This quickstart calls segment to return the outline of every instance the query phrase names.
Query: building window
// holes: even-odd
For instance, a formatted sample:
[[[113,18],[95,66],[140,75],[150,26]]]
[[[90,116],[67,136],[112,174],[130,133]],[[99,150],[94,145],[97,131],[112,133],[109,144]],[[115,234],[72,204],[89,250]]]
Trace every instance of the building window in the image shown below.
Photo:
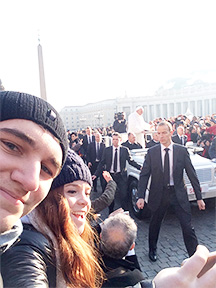
[[[212,99],[212,106],[211,104],[212,109],[212,113],[215,113],[216,111],[216,99],[214,99],[216,98]],[[215,118],[215,120],[216,120],[216,119]]]
[[[204,113],[205,115],[209,115],[210,114],[210,110],[209,107],[210,109],[209,104],[209,100],[207,99],[205,100],[204,101]]]
[[[143,107],[144,110],[143,115],[145,121],[147,121],[148,117],[148,114],[147,107],[145,104]]]
[[[183,102],[183,113],[186,113],[188,108],[188,102]]]
[[[156,107],[156,117],[160,117],[161,116],[160,105],[161,104],[157,104]]]
[[[169,106],[170,112],[169,110],[169,115],[170,117],[175,116],[174,113],[174,103],[170,103]]]
[[[197,103],[197,116],[203,116],[203,109],[202,100],[198,100]]]
[[[182,114],[181,105],[181,103],[179,102],[177,103],[176,104],[176,115]]]
[[[149,105],[149,111],[150,117],[150,121],[154,119],[154,105]]]
[[[191,112],[195,115],[195,101],[190,101],[190,108]]]
[[[162,110],[163,108],[162,113],[162,117],[168,118],[166,117],[168,117],[167,104],[163,104],[162,108],[163,106]]]

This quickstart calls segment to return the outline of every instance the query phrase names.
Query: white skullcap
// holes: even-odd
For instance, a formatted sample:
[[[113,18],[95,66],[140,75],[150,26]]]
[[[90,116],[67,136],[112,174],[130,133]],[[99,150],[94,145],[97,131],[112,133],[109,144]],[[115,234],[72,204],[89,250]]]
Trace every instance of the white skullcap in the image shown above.
[[[137,106],[135,111],[139,111],[137,110],[142,109],[143,112],[144,110],[142,106],[138,106],[138,108]]]

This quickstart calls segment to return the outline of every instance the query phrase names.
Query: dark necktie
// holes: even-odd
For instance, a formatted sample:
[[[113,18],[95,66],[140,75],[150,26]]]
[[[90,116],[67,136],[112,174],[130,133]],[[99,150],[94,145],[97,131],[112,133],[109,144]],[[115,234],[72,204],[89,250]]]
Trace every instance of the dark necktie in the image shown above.
[[[164,186],[167,187],[170,183],[170,174],[169,159],[169,148],[165,148],[164,150],[166,151],[164,159]]]
[[[117,171],[117,153],[118,149],[116,147],[115,151],[114,160],[114,167],[113,165],[114,169],[113,167],[114,173]]]
[[[181,138],[181,144],[184,145],[184,140],[182,135]]]
[[[96,142],[96,159],[99,160],[99,144],[100,143]]]

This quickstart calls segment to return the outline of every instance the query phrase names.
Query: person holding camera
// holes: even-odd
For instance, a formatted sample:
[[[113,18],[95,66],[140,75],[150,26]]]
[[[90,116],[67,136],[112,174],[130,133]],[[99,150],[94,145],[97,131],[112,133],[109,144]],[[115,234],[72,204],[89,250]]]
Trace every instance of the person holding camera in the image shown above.
[[[115,116],[115,120],[113,124],[113,128],[115,132],[122,133],[126,133],[127,126],[127,122],[125,118],[125,113],[123,112],[117,112]]]

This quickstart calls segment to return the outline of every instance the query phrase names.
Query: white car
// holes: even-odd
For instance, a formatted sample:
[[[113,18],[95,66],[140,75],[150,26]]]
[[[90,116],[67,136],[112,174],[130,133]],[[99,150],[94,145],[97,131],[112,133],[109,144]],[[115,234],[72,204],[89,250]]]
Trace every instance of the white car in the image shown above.
[[[192,163],[196,171],[200,184],[202,192],[203,199],[209,198],[216,197],[216,163],[197,154],[202,148],[191,146],[189,146],[188,149]],[[136,205],[137,199],[138,199],[137,190],[140,171],[135,168],[127,163],[127,168],[128,186],[131,199],[132,208],[134,213],[136,217],[140,218],[149,217],[150,213],[146,205],[143,210],[138,209]],[[133,159],[141,165],[143,165],[144,159],[147,153],[148,149],[137,149],[130,151]],[[184,171],[184,179],[187,189],[189,201],[196,200],[195,194],[188,178]],[[148,188],[147,190],[146,197],[145,201],[148,202]]]

